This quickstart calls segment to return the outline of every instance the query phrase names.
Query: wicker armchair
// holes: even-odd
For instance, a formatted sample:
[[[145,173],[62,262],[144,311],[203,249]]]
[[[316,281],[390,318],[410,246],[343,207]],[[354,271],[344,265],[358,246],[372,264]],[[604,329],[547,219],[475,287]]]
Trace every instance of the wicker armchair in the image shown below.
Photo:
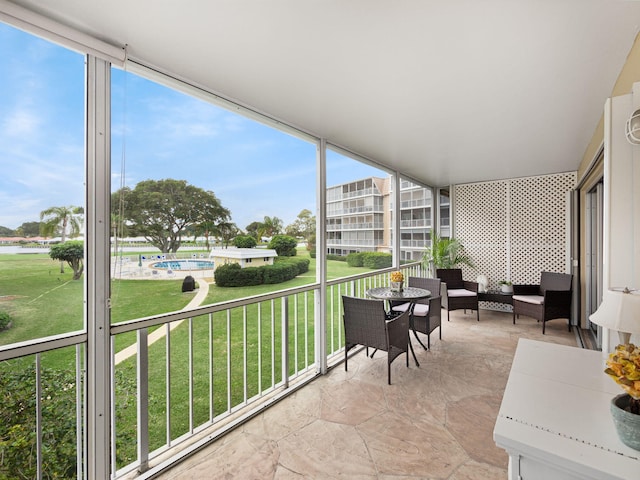
[[[441,316],[441,298],[440,293],[441,285],[441,281],[437,279],[417,277],[408,277],[408,286],[425,289],[430,291],[432,296],[427,299],[416,301],[410,319],[410,326],[414,333],[415,337],[425,350],[430,349],[430,334],[437,328],[439,328],[439,338],[442,339]],[[394,312],[404,312],[408,310],[411,305],[409,302],[395,304],[391,307]],[[427,346],[424,345],[418,336],[417,332],[427,335]]]
[[[475,310],[477,315],[477,321],[479,321],[478,298],[478,282],[464,281],[462,277],[462,273],[461,269],[436,269],[436,275],[446,286],[445,293],[442,297],[442,305],[447,311],[447,320],[449,321],[449,314],[450,310],[465,309]]]
[[[348,351],[357,345],[362,345],[387,352],[388,384],[391,384],[391,363],[403,352],[406,356],[406,364],[409,365],[408,351],[409,339],[409,316],[407,312],[388,321],[384,307],[384,301],[343,296],[345,339],[345,372],[348,366]]]
[[[553,319],[567,318],[569,331],[571,331],[572,275],[568,274],[549,272],[542,272],[540,284],[536,285],[513,285],[513,321],[515,325],[516,317],[522,314],[542,321],[542,330],[544,335],[546,322]]]

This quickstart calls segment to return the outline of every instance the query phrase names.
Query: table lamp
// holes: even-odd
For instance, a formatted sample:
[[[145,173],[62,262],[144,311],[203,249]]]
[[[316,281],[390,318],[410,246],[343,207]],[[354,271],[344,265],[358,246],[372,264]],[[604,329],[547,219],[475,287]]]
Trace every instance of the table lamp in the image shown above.
[[[640,333],[640,292],[637,290],[631,290],[625,287],[624,289],[611,289],[604,292],[602,302],[597,310],[589,317],[590,321],[598,325],[618,332],[619,339],[621,344],[629,344],[631,334],[635,334]]]

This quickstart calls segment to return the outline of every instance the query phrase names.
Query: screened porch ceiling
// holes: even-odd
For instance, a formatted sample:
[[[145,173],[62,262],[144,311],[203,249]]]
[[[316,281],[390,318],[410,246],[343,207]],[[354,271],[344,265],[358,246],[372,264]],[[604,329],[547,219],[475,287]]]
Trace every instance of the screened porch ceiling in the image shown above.
[[[13,2],[117,46],[127,45],[129,57],[197,84],[420,180],[434,186],[577,170],[601,116],[603,109],[635,39],[640,23],[640,2],[629,0],[396,0],[177,0],[17,0]]]

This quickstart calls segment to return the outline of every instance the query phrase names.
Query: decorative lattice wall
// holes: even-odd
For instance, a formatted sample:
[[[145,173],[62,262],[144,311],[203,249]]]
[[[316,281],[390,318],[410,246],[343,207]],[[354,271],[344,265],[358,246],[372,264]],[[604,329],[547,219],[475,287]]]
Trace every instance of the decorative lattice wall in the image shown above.
[[[454,189],[454,236],[460,240],[473,260],[476,268],[463,267],[465,279],[474,280],[480,273],[488,276],[490,289],[499,289],[499,280],[510,280],[517,284],[538,283],[541,271],[565,272],[567,263],[567,193],[575,188],[577,175],[573,172],[561,174],[513,179],[482,183],[456,185]],[[490,305],[499,309],[503,306]]]

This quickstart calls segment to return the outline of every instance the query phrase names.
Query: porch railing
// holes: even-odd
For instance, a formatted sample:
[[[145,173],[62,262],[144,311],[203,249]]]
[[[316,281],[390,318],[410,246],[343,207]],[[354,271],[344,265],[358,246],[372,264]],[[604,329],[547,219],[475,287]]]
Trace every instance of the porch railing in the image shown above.
[[[319,374],[319,359],[324,355],[331,366],[341,362],[344,343],[342,320],[342,294],[364,297],[367,289],[388,284],[389,268],[370,273],[341,278],[326,282],[326,352],[317,352],[315,338],[320,285],[315,284],[237,300],[115,324],[111,326],[112,458],[112,478],[149,476],[170,464],[178,462],[186,455],[266,408],[273,402],[299,388]],[[75,400],[74,411],[60,412],[68,418],[75,418],[74,440],[67,439],[67,450],[75,451],[76,461],[74,476],[85,479],[84,467],[86,456],[84,449],[85,359],[87,337],[84,331],[31,341],[0,348],[0,360],[33,364],[34,387],[32,400],[35,431],[33,438],[34,461],[38,466],[38,478],[45,476],[42,466],[48,464],[46,456],[52,452],[42,414],[47,405],[49,394],[42,389],[41,374],[48,354],[66,349],[76,349],[68,366],[75,379],[68,387],[74,391]],[[402,267],[406,275],[420,275],[420,264],[414,263]],[[131,356],[115,353],[133,342],[136,348]]]

